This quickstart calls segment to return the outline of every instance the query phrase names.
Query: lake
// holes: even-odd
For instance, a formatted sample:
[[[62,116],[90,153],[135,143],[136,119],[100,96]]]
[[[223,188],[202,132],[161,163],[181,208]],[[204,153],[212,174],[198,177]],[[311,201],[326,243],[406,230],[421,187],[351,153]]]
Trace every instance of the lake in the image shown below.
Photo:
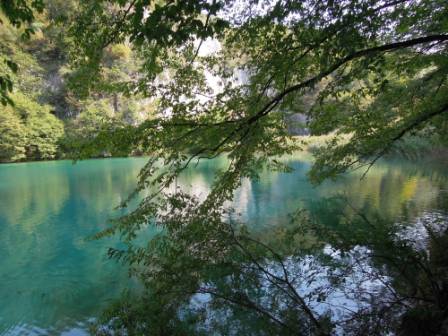
[[[10,164],[0,165],[0,335],[87,335],[87,325],[125,288],[135,286],[133,280],[128,278],[126,267],[106,258],[106,248],[120,244],[115,237],[92,242],[85,238],[107,227],[107,219],[120,214],[114,208],[133,190],[139,170],[146,161],[142,158],[86,160],[75,164],[69,161]],[[308,182],[306,175],[311,163],[308,155],[298,154],[287,158],[294,170],[293,174],[263,172],[258,181],[243,180],[241,188],[235,193],[234,207],[253,230],[265,232],[287,223],[289,214],[299,207],[313,206],[326,197],[342,194],[348,198],[352,205],[364,211],[378,211],[384,217],[398,222],[410,221],[426,213],[437,212],[445,213],[448,207],[448,172],[441,167],[395,160],[379,163],[372,168],[367,176],[361,180],[362,171],[351,173],[333,182],[327,182],[316,188]],[[205,162],[185,172],[176,183],[204,198],[213,180],[213,172],[226,164],[223,158]]]

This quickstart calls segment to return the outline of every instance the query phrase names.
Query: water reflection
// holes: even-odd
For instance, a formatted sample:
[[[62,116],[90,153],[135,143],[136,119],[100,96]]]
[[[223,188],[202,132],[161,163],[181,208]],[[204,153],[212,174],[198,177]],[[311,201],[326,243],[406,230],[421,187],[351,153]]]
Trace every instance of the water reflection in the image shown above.
[[[291,165],[294,169],[294,174],[272,173],[262,174],[259,182],[244,181],[235,198],[235,206],[239,212],[243,214],[244,220],[258,225],[282,225],[288,220],[288,215],[301,206],[309,206],[310,203],[325,197],[337,195],[345,195],[351,201],[347,206],[353,206],[363,211],[379,210],[382,216],[386,219],[392,220],[404,216],[408,218],[416,216],[424,210],[437,209],[444,206],[440,199],[446,199],[446,190],[447,183],[446,176],[436,172],[429,174],[424,170],[417,170],[414,164],[399,162],[379,163],[371,169],[369,175],[362,179],[362,172],[355,172],[332,182],[327,182],[315,189],[306,178],[306,173],[310,167],[310,161],[292,161]]]
[[[136,177],[146,159],[128,159],[89,160],[73,165],[69,162],[54,162],[4,165],[0,166],[0,314],[0,333],[11,334],[52,334],[71,329],[80,331],[85,328],[85,321],[97,315],[110,299],[117,297],[122,289],[130,285],[125,268],[105,259],[106,248],[118,244],[116,239],[88,242],[84,238],[106,227],[108,217],[118,214],[112,209],[125,198],[135,185]],[[298,206],[313,207],[324,197],[344,193],[352,206],[365,211],[378,210],[385,218],[405,221],[430,211],[446,208],[448,181],[444,171],[401,162],[380,163],[371,169],[369,175],[361,181],[362,172],[355,172],[335,182],[327,182],[315,189],[307,180],[306,173],[310,167],[309,157],[298,155],[287,158],[295,170],[293,174],[262,172],[259,181],[243,180],[241,187],[235,194],[234,206],[241,216],[255,230],[268,233],[274,227],[279,228],[289,220],[288,214],[296,210]],[[216,160],[202,163],[184,173],[177,182],[180,187],[192,191],[202,199],[208,194],[216,169],[225,169],[227,163],[224,157]]]
[[[58,333],[66,328],[97,314],[106,301],[117,296],[128,281],[126,271],[105,259],[105,249],[117,242],[112,240],[99,242],[86,242],[84,238],[105,227],[107,218],[113,214],[113,209],[124,195],[133,189],[136,176],[144,160],[93,160],[73,165],[69,162],[58,162],[6,165],[0,167],[0,261],[0,333],[15,334],[28,333],[42,334],[44,329],[53,328],[50,333]]]

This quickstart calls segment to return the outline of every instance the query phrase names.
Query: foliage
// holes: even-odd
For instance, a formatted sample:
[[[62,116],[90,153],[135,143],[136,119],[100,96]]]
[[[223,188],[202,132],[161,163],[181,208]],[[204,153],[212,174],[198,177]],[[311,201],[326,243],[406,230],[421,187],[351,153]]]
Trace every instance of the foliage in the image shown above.
[[[383,303],[374,305],[382,310],[373,313],[381,314],[387,324],[380,326],[368,321],[360,321],[365,324],[363,331],[367,334],[385,334],[387,327],[392,326],[391,330],[401,335],[437,335],[446,333],[446,324],[448,317],[446,313],[448,303],[446,299],[447,283],[446,273],[447,259],[441,256],[446,248],[448,234],[445,217],[436,212],[427,214],[417,219],[415,223],[397,224],[387,223],[379,214],[367,215],[359,209],[354,208],[345,197],[329,198],[326,203],[321,203],[318,208],[314,208],[311,223],[308,228],[322,240],[343,253],[348,253],[351,249],[361,246],[366,249],[362,258],[369,257],[377,269],[389,278]],[[332,218],[331,225],[320,225],[316,221],[317,216],[321,218],[328,216]],[[372,279],[379,278],[375,271],[365,269],[366,274]],[[360,264],[360,259],[354,261]]]
[[[215,329],[228,328],[221,333],[270,334],[328,334],[340,327],[348,333],[386,334],[399,328],[399,319],[405,307],[382,301],[382,292],[377,294],[378,300],[362,297],[363,286],[356,287],[355,296],[369,303],[368,308],[351,313],[344,322],[332,320],[328,310],[319,311],[309,303],[325,300],[329,292],[341,289],[336,280],[339,268],[330,267],[336,263],[349,272],[354,266],[323,254],[321,260],[329,265],[328,286],[300,294],[290,279],[300,282],[306,276],[296,269],[290,275],[285,269],[288,258],[303,257],[303,249],[282,255],[223,220],[228,210],[226,205],[244,178],[257,178],[260,169],[289,170],[278,158],[299,148],[286,131],[285,114],[305,112],[311,132],[316,135],[336,134],[316,151],[316,160],[310,176],[317,183],[352,169],[370,166],[403,138],[423,129],[446,134],[447,98],[448,7],[446,1],[436,0],[259,1],[130,1],[111,0],[104,2],[85,2],[70,31],[73,39],[71,58],[74,70],[70,86],[82,95],[94,94],[106,76],[108,64],[103,63],[111,45],[130,42],[134,52],[142,57],[139,75],[113,87],[125,94],[139,94],[159,101],[157,118],[135,125],[111,124],[86,140],[76,153],[78,158],[86,157],[99,148],[129,152],[141,147],[153,155],[140,173],[138,189],[131,197],[145,191],[139,207],[97,236],[119,233],[129,248],[110,252],[111,256],[126,261],[145,286],[145,299],[166,303],[167,311],[142,301],[135,303],[144,310],[160,309],[160,319],[145,320],[146,313],[129,314],[134,308],[123,307],[125,320],[119,320],[120,308],[116,311],[118,327],[140,334],[163,334],[160,325],[177,325],[182,311],[190,311],[193,294],[211,295],[211,306],[217,307],[217,312],[195,322],[196,329],[210,322]],[[217,173],[211,192],[202,200],[194,199],[175,186],[176,179],[188,165],[225,154],[229,159],[228,167]],[[142,248],[135,241],[151,223],[162,228],[162,233]],[[359,244],[374,248],[381,248],[368,231],[363,237],[348,237],[342,243],[353,248],[352,239],[359,238]],[[391,255],[397,246],[388,228],[380,230]],[[201,52],[202,46],[214,41],[220,46],[215,51]],[[387,275],[374,271],[371,275],[380,282]],[[255,318],[261,322],[256,328],[246,321]],[[394,289],[394,293],[406,301],[411,298]],[[411,301],[410,307],[419,307],[422,298]],[[316,278],[311,277],[309,284],[316,284]],[[173,316],[173,305],[179,308]],[[411,253],[404,248],[403,255]]]
[[[422,325],[445,319],[446,301],[436,299],[445,292],[443,259],[436,253],[418,255],[400,240],[394,239],[395,229],[359,215],[369,229],[345,233],[349,225],[334,214],[333,226],[327,229],[307,217],[284,235],[273,236],[268,242],[252,237],[241,224],[231,222],[232,211],[226,207],[244,178],[258,178],[262,167],[286,172],[291,169],[278,158],[301,147],[288,133],[285,116],[299,112],[306,115],[312,134],[325,136],[332,133],[325,145],[315,149],[316,160],[310,176],[317,183],[352,169],[370,166],[403,139],[430,131],[442,141],[446,138],[448,91],[447,77],[448,5],[444,0],[245,1],[225,0],[148,1],[144,0],[70,1],[49,0],[38,24],[32,10],[42,11],[42,1],[1,1],[1,10],[11,26],[2,23],[2,54],[0,100],[6,107],[0,117],[1,161],[56,158],[63,133],[63,123],[51,114],[52,106],[73,119],[66,121],[67,138],[62,148],[79,158],[108,154],[127,155],[140,151],[153,155],[140,173],[138,188],[122,206],[142,192],[141,205],[97,236],[120,233],[127,249],[110,251],[111,256],[129,263],[131,272],[145,284],[143,296],[126,300],[110,311],[111,329],[134,334],[165,334],[206,333],[211,329],[224,334],[283,334],[288,333],[326,335],[340,329],[349,334],[386,334],[392,331],[408,330],[413,313],[423,311]],[[358,257],[367,258],[371,277],[382,283],[389,275],[398,280],[364,297],[364,281],[356,282],[353,295],[363,306],[335,320],[331,311],[316,304],[347,288],[343,274],[353,274]],[[221,155],[227,155],[230,164],[216,174],[212,190],[202,201],[176,187],[176,179],[190,164]],[[159,235],[142,246],[137,242],[149,224],[161,227]],[[18,42],[21,35],[28,37],[37,25],[42,33],[27,45]],[[326,242],[349,257],[341,258],[322,249]],[[203,52],[208,42],[217,42],[216,51]],[[394,264],[410,265],[403,274]],[[193,302],[197,295],[204,301],[197,308]],[[304,237],[311,237],[314,243],[302,244]],[[393,260],[377,258],[380,251]],[[18,83],[15,91],[10,99],[13,81]],[[364,254],[356,250],[356,246],[365,246]],[[148,116],[156,105],[156,117]]]
[[[13,106],[13,98],[18,99],[17,106],[12,109],[6,107],[0,112],[5,114],[2,124],[7,134],[21,134],[21,139],[28,139],[13,145],[20,154],[13,154],[9,150],[4,152],[3,161],[13,161],[51,159],[62,157],[75,146],[70,144],[85,136],[89,136],[112,120],[119,123],[137,125],[152,114],[153,102],[142,97],[130,97],[122,92],[122,82],[133,80],[136,76],[139,59],[126,43],[114,44],[108,47],[102,60],[104,67],[103,77],[92,97],[83,100],[66,85],[66,78],[76,73],[68,62],[69,47],[74,40],[68,35],[68,23],[77,11],[77,1],[46,0],[44,4],[38,1],[14,1],[2,3],[3,8],[0,14],[3,21],[0,27],[0,53],[7,63],[0,60],[0,72],[7,82],[8,90],[3,92],[9,105]],[[27,14],[13,22],[8,15],[16,15],[15,12],[24,10]],[[60,122],[51,116],[49,111],[64,123],[65,135],[60,132]],[[23,127],[16,129],[8,129],[19,122]],[[10,146],[12,141],[8,137],[3,146]],[[105,151],[101,150],[91,155],[96,156]],[[24,30],[30,32],[24,40]],[[30,140],[34,145],[25,143]],[[25,120],[25,114],[30,116]],[[29,112],[17,111],[21,109]]]
[[[128,295],[111,308],[96,327],[102,334],[109,335],[112,331],[136,335],[191,334],[206,334],[213,330],[216,334],[231,335],[245,334],[268,335],[296,334],[301,335],[329,335],[338,330],[345,335],[386,335],[392,332],[407,334],[443,334],[447,319],[446,278],[447,261],[442,252],[446,246],[446,225],[432,219],[423,224],[429,238],[425,248],[415,248],[424,242],[424,238],[406,234],[407,226],[394,225],[375,214],[366,215],[355,208],[343,197],[335,197],[311,207],[309,211],[299,210],[284,233],[271,231],[267,237],[255,236],[238,223],[221,220],[231,213],[219,210],[199,215],[187,212],[196,201],[185,194],[181,201],[176,196],[173,212],[182,218],[182,222],[159,218],[167,232],[162,232],[143,247],[132,247],[128,251],[110,250],[110,255],[131,264],[131,273],[140,278],[145,287],[143,293]]]
[[[14,113],[10,108],[0,114],[0,162],[19,161],[25,158],[26,132],[25,128],[18,115]]]
[[[316,181],[335,176],[349,168],[365,164],[365,160],[382,155],[404,135],[435,120],[434,125],[443,125],[437,119],[444,119],[446,96],[446,6],[444,2],[422,1],[417,3],[370,1],[350,1],[327,4],[317,1],[264,4],[264,9],[249,11],[250,5],[228,2],[215,2],[212,6],[206,2],[194,1],[179,4],[163,3],[147,7],[139,0],[123,6],[118,3],[114,7],[88,3],[72,30],[78,42],[75,48],[74,62],[83,74],[83,83],[73,81],[88,88],[95,83],[95,73],[101,75],[104,67],[100,62],[104,51],[110,44],[129,38],[137,51],[145,56],[140,82],[130,84],[124,90],[160,98],[160,119],[146,124],[135,131],[140,141],[174,167],[162,180],[168,182],[190,158],[178,154],[188,148],[198,148],[194,158],[212,157],[228,151],[235,160],[225,176],[241,177],[250,175],[260,162],[294,150],[285,144],[288,138],[281,111],[295,111],[303,95],[325,80],[312,109],[308,111],[312,131],[317,135],[337,129],[337,134],[351,134],[351,141],[342,143],[336,138],[317,154],[317,161],[311,176]],[[220,40],[222,50],[209,56],[199,57],[193,40],[202,40],[211,36]],[[221,88],[213,88],[203,75],[205,70],[221,79]],[[181,28],[177,29],[171,18],[183,17]],[[238,71],[244,71],[246,79],[235,84]],[[144,9],[149,10],[150,15],[143,17]],[[162,117],[169,110],[170,118]],[[240,15],[233,15],[241,7]],[[201,96],[212,97],[203,101]],[[166,21],[157,21],[162,16]]]
[[[14,106],[9,106],[3,111],[0,123],[3,130],[1,144],[4,149],[2,152],[1,162],[5,162],[18,161],[26,159],[31,160],[43,160],[54,159],[58,154],[58,142],[62,137],[64,133],[63,123],[51,114],[49,106],[43,106],[26,96],[19,94],[15,94],[11,96],[15,102]]]
[[[59,154],[58,142],[64,134],[64,124],[52,114],[52,107],[44,103],[40,98],[44,89],[45,79],[45,70],[41,65],[38,59],[26,48],[40,38],[34,34],[34,39],[28,34],[26,41],[23,40],[23,31],[17,29],[22,21],[19,17],[18,21],[4,22],[0,28],[1,39],[0,48],[5,57],[15,65],[15,69],[10,69],[6,66],[0,65],[0,71],[5,74],[14,84],[14,92],[10,92],[8,96],[14,103],[4,107],[1,112],[2,116],[1,124],[4,131],[1,144],[3,148],[1,162],[8,162],[28,160],[46,160],[56,158]],[[36,25],[34,14],[30,13],[25,21],[30,24]],[[26,6],[27,2],[17,2],[17,6]],[[13,6],[15,2],[11,2],[8,6]],[[37,2],[31,6],[37,6]],[[36,33],[34,25],[32,29]]]
[[[34,34],[34,29],[31,25],[34,19],[34,10],[39,12],[43,10],[43,0],[37,0],[29,1],[27,0],[2,0],[0,3],[0,14],[4,14],[0,18],[0,24],[4,25],[4,19],[8,20],[13,27],[20,28],[24,23],[26,27],[22,30],[21,34],[23,38],[28,39],[33,32]],[[12,100],[8,96],[8,92],[11,92],[13,87],[13,82],[9,73],[4,73],[4,70],[0,74],[0,101],[2,105],[13,104]],[[9,69],[12,73],[17,73],[18,67],[16,63],[10,59],[6,58],[2,56],[0,59]]]

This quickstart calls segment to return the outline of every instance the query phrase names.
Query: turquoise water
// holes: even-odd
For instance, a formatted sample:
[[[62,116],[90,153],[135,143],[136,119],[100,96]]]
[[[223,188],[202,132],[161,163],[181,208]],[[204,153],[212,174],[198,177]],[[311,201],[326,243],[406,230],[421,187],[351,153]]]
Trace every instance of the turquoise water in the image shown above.
[[[85,241],[87,237],[106,227],[108,217],[119,215],[114,207],[133,189],[139,169],[145,162],[144,158],[108,159],[83,161],[74,165],[68,161],[0,165],[0,335],[52,335],[56,334],[79,335],[86,334],[89,321],[100,313],[102,309],[124,289],[135,284],[127,276],[127,271],[125,267],[107,259],[105,255],[107,248],[118,244],[117,239],[106,239],[99,241]],[[293,174],[262,173],[259,181],[242,180],[242,187],[236,192],[234,205],[241,216],[255,230],[269,231],[270,227],[282,225],[288,220],[288,214],[301,206],[307,207],[310,203],[335,194],[345,194],[358,209],[379,211],[383,216],[396,220],[408,220],[425,212],[445,210],[447,206],[448,175],[443,169],[425,165],[419,165],[397,161],[377,164],[365,179],[360,180],[362,172],[353,173],[335,182],[327,182],[315,189],[305,178],[311,163],[308,158],[298,155],[288,159],[295,170]],[[178,180],[178,184],[203,198],[207,194],[215,169],[224,166],[226,160],[220,159],[202,164],[188,171]]]

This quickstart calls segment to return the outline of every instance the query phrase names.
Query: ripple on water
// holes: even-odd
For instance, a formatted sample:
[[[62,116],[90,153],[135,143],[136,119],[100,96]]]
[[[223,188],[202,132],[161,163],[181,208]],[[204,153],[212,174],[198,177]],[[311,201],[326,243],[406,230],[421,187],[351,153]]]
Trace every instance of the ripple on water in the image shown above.
[[[72,336],[86,336],[90,335],[88,331],[88,326],[92,319],[90,319],[83,323],[83,322],[68,320],[59,321],[60,327],[56,326],[51,327],[47,328],[42,328],[36,325],[28,323],[20,322],[2,331],[0,329],[0,335],[3,336],[51,336],[55,335]]]

